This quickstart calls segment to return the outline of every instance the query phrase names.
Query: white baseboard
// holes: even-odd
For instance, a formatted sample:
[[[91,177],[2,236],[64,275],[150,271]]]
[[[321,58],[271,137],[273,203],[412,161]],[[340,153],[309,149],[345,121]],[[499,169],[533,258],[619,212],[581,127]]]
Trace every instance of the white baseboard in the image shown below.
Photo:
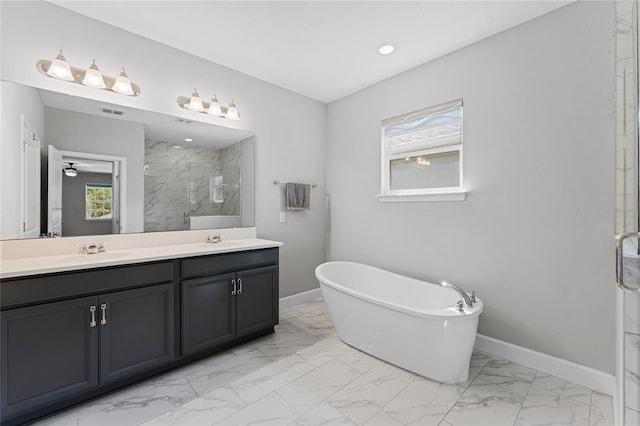
[[[512,344],[486,336],[477,334],[475,347],[479,350],[505,359],[552,375],[602,393],[613,396],[616,392],[616,383],[615,376],[589,367]]]
[[[320,288],[311,290],[289,296],[285,297],[279,299],[279,305],[280,309],[284,309],[300,304],[312,301],[323,296],[322,295]]]

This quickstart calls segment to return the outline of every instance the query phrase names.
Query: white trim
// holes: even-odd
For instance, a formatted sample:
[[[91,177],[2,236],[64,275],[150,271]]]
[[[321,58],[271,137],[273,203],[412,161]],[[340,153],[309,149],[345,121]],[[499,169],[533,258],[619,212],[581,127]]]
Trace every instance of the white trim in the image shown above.
[[[280,298],[279,301],[279,308],[284,309],[300,304],[312,301],[319,298],[322,298],[322,294],[320,288],[315,289],[311,290]]]
[[[476,349],[549,374],[608,395],[616,395],[616,383],[615,376],[598,370],[539,352],[479,334],[477,334],[475,345]]]
[[[378,195],[378,201],[383,203],[396,202],[423,202],[446,201],[465,201],[467,192],[463,190],[457,191],[454,190],[446,192],[440,192],[417,194],[380,195]]]

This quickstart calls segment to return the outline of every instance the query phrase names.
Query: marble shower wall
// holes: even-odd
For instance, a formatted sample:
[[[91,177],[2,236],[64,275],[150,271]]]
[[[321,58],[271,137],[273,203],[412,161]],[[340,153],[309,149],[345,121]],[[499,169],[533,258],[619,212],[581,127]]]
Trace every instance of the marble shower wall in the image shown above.
[[[226,148],[218,150],[199,146],[182,146],[178,148],[173,144],[148,139],[145,143],[145,210],[144,231],[168,231],[189,229],[189,217],[209,215],[240,215],[240,186],[241,144],[237,143]]]

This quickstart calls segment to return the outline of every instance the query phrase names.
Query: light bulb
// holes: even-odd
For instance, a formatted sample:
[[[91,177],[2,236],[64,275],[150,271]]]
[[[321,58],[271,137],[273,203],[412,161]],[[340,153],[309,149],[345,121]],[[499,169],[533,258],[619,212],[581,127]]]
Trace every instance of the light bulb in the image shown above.
[[[72,74],[70,67],[62,53],[62,49],[57,56],[51,63],[47,73],[51,77],[67,81],[73,81],[75,80]]]
[[[226,118],[227,118],[231,120],[239,120],[239,113],[233,100],[231,100],[228,109],[227,107]]]
[[[188,104],[185,105],[186,108],[193,111],[197,112],[201,112],[204,111],[204,106],[200,97],[195,88],[193,89],[192,95]]]
[[[391,43],[385,43],[378,48],[378,53],[382,55],[388,55],[394,52],[395,50],[395,46]]]
[[[112,89],[114,91],[121,94],[130,96],[135,95],[130,81],[125,71],[122,67],[122,71],[119,76],[114,83]]]
[[[221,116],[223,115],[221,106],[220,105],[217,99],[216,95],[215,94],[211,101],[210,105],[207,111],[208,114],[216,116]]]
[[[86,70],[85,76],[82,83],[87,86],[99,89],[105,89],[106,85],[104,81],[102,73],[99,71],[94,59],[92,64],[89,69]]]

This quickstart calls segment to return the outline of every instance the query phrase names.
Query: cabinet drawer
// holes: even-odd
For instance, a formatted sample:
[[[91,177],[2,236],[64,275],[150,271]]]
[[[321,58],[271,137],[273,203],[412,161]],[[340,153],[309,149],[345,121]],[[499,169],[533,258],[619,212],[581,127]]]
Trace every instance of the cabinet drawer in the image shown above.
[[[278,265],[278,248],[268,249],[257,250],[235,253],[219,254],[201,257],[186,259],[181,261],[181,275],[183,278],[209,275],[214,275],[265,266]]]
[[[3,280],[1,284],[2,297],[0,307],[4,309],[57,300],[99,293],[110,292],[121,289],[173,281],[173,262],[161,262],[159,263],[140,264],[87,270],[83,271],[37,276],[28,278]]]

